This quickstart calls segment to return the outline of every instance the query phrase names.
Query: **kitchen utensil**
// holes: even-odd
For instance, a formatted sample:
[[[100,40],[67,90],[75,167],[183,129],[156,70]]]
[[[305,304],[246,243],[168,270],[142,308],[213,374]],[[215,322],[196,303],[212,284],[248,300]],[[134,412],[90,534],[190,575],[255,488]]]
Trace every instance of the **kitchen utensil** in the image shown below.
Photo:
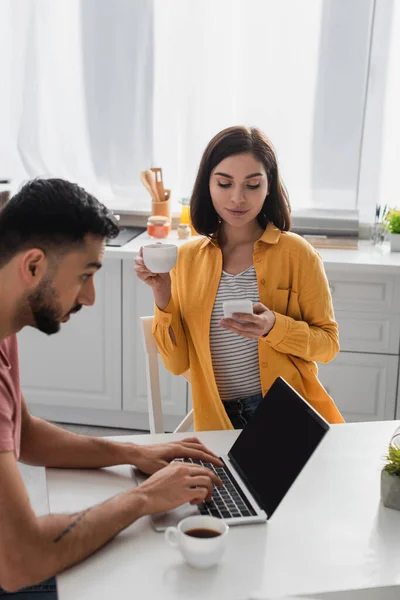
[[[159,202],[160,200],[158,195],[154,173],[150,170],[141,172],[141,180],[144,185],[149,192],[152,198],[153,202]]]
[[[151,171],[154,173],[156,181],[156,187],[159,199],[159,201],[164,201],[165,199],[165,191],[163,183],[162,170],[161,168],[151,168]]]

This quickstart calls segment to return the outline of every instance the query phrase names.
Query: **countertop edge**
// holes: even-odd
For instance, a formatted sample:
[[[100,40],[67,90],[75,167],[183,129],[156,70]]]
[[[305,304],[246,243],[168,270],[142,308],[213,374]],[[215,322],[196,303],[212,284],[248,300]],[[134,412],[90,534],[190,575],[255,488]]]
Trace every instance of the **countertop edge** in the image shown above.
[[[361,240],[359,246],[358,250],[351,249],[347,250],[317,248],[319,253],[327,270],[357,270],[358,272],[371,273],[400,274],[400,253],[390,252],[390,247],[387,243],[380,246],[374,246],[366,240]],[[137,255],[141,246],[155,241],[145,232],[126,244],[122,247],[113,247],[107,246],[105,252],[105,259],[133,260]],[[168,238],[159,241],[175,244],[179,246],[187,242],[189,240],[178,240],[176,231],[172,231]]]

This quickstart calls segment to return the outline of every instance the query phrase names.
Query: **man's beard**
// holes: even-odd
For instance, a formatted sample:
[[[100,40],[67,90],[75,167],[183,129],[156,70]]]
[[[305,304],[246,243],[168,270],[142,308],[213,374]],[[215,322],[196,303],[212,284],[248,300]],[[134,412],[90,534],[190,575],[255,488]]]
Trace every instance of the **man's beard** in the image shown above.
[[[51,280],[48,278],[41,282],[35,291],[28,296],[28,301],[35,323],[36,328],[49,335],[56,333],[60,330],[60,325],[62,310],[60,303],[57,300],[58,295],[55,289],[53,288]]]
[[[62,320],[71,314],[80,310],[81,305],[77,305],[63,317],[62,311],[62,307],[58,299],[58,294],[52,285],[51,279],[47,278],[40,284],[37,289],[28,296],[28,301],[35,323],[36,328],[42,332],[49,335],[59,332]]]

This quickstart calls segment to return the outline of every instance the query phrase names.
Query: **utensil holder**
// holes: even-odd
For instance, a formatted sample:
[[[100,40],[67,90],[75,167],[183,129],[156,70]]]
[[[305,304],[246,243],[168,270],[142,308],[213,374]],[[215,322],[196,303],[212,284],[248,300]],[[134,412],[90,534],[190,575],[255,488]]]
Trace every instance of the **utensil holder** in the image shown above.
[[[168,193],[165,200],[158,202],[152,202],[152,215],[157,216],[163,216],[167,217],[171,220],[171,207],[170,194],[170,190],[166,190]]]
[[[377,222],[371,227],[370,236],[370,240],[373,245],[378,245],[382,244],[385,240],[386,236],[386,231],[382,222]]]

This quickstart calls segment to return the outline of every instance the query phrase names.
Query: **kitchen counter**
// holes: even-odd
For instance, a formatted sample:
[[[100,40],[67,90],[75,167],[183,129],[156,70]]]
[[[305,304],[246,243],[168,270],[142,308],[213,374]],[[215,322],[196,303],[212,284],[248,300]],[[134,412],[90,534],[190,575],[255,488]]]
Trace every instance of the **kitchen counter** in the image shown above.
[[[182,240],[178,239],[176,230],[172,230],[168,237],[161,240],[158,240],[151,237],[145,232],[141,234],[123,246],[121,247],[117,247],[107,246],[106,249],[105,256],[119,259],[134,259],[138,253],[141,246],[157,243],[159,242],[167,244],[176,244],[178,247],[189,240]],[[195,238],[189,238],[190,240]]]
[[[360,240],[358,250],[328,249],[318,249],[325,265],[329,265],[329,269],[343,269],[344,265],[348,269],[356,268],[358,272],[366,272],[375,273],[379,272],[390,273],[399,273],[400,269],[400,253],[390,252],[390,247],[389,242],[379,246],[374,246],[367,240]],[[107,247],[105,254],[106,258],[127,259],[133,260],[138,253],[141,246],[152,243],[156,241],[145,232],[134,239],[122,247]],[[176,231],[172,231],[168,237],[161,242],[164,243],[171,243],[180,246],[188,240],[179,240]]]

